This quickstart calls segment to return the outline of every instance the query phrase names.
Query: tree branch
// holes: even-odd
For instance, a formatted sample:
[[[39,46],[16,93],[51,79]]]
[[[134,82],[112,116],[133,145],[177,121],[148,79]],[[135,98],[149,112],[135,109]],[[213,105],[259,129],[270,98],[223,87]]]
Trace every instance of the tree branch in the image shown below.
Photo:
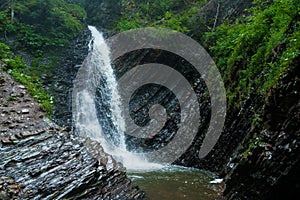
[[[218,18],[219,14],[220,4],[218,1],[217,9],[215,17],[215,19],[212,31],[216,31],[215,30],[217,23]]]

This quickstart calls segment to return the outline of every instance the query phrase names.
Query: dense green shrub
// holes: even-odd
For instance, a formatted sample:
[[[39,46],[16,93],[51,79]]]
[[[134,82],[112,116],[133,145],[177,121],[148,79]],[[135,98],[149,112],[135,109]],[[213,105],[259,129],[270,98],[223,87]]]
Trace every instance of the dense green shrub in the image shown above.
[[[1,9],[5,9],[0,12],[0,19],[2,19],[0,25],[0,32],[6,35],[15,37],[20,43],[24,47],[32,52],[36,56],[41,56],[43,52],[63,47],[63,46],[68,45],[69,41],[81,32],[84,27],[83,22],[86,17],[86,13],[83,8],[75,4],[67,3],[69,1],[59,0],[20,0],[14,2],[14,21],[9,20],[11,6],[9,5]]]
[[[0,42],[0,60],[2,60],[7,58],[13,53],[9,50],[11,49],[5,44]]]
[[[83,22],[87,16],[84,9],[68,0],[26,0],[8,1],[3,0],[4,4],[0,6],[0,37],[3,41],[7,39],[17,41],[14,45],[14,48],[21,49],[25,49],[27,53],[30,53],[38,59],[43,56],[45,52],[48,53],[55,52],[57,55],[57,50],[65,47],[76,36],[83,30],[84,26]],[[0,58],[1,66],[19,82],[25,85],[27,90],[40,104],[42,109],[44,109],[50,117],[52,110],[53,97],[46,93],[43,88],[37,73],[43,71],[47,70],[50,66],[40,65],[35,62],[31,63],[35,66],[27,66],[20,56],[14,56],[7,45],[0,43]],[[15,15],[12,15],[12,10]]]
[[[207,1],[205,0],[196,1],[190,0],[156,0],[152,1],[128,0],[122,0],[122,10],[120,19],[115,22],[115,30],[120,31],[125,31],[130,29],[146,27],[149,26],[154,27],[158,27],[167,28],[181,32],[187,33],[191,33],[191,30],[195,29],[196,25],[198,29],[198,24],[195,24],[196,20],[195,14],[199,12]]]
[[[216,32],[207,34],[207,40],[214,44],[210,48],[215,60],[223,75],[223,79],[227,87],[227,93],[230,106],[238,107],[251,93],[256,93],[262,97],[266,97],[271,88],[275,87],[278,80],[284,75],[286,71],[294,68],[297,58],[299,61],[300,35],[300,27],[299,15],[300,9],[298,0],[275,0],[273,1],[255,1],[255,7],[249,10],[252,14],[245,19],[241,19],[232,24],[226,23],[217,28]]]

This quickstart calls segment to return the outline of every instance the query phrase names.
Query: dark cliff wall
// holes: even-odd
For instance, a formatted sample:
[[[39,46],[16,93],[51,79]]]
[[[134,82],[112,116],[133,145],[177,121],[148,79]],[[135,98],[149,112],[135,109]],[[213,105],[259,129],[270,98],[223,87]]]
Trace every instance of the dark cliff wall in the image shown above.
[[[60,54],[61,56],[57,62],[57,66],[55,67],[49,72],[50,76],[46,76],[42,77],[42,80],[46,86],[48,90],[54,97],[55,102],[53,112],[53,120],[60,125],[71,127],[72,125],[72,111],[71,107],[72,103],[72,95],[73,81],[75,78],[78,70],[81,66],[88,53],[88,44],[91,38],[91,34],[87,26],[84,31],[80,34],[72,41],[70,46],[61,53]]]
[[[300,120],[300,98],[299,94],[300,82],[299,76],[300,72],[298,67],[290,71],[279,83],[279,87],[269,92],[267,105],[262,105],[263,118],[260,124],[258,124],[248,129],[248,136],[242,144],[237,154],[232,157],[232,169],[228,168],[223,171],[227,176],[227,186],[224,194],[230,199],[242,198],[243,199],[280,199],[296,197],[300,187],[299,168],[300,146],[299,142],[300,136],[299,128]]]

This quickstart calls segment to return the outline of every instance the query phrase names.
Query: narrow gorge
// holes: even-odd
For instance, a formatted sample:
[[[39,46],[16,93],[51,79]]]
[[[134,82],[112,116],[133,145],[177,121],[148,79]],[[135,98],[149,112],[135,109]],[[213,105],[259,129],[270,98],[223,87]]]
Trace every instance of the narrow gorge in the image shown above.
[[[218,199],[297,199],[299,189],[300,95],[299,61],[300,55],[300,0],[155,0],[149,1],[129,0],[24,0],[16,1],[0,0],[0,199],[201,199],[205,200]],[[205,144],[208,155],[202,156]],[[186,37],[196,42],[190,44]],[[218,135],[219,124],[223,127]],[[220,103],[224,97],[225,105]]]

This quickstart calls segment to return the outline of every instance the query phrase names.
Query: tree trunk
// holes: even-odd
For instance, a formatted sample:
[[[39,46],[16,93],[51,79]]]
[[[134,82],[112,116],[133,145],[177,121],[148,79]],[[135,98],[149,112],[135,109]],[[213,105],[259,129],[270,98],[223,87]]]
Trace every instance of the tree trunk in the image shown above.
[[[11,0],[11,21],[13,24],[14,16],[14,8],[15,0]]]

